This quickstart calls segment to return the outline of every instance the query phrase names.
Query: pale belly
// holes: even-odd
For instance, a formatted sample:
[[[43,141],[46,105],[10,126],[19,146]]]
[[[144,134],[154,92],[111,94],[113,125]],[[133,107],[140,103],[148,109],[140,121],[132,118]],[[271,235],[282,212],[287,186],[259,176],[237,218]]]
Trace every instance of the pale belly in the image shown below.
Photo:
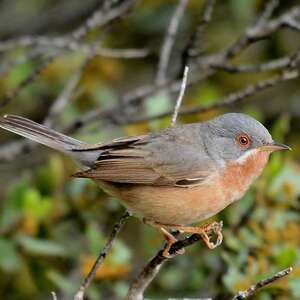
[[[179,224],[186,225],[204,220],[216,214],[242,195],[233,190],[231,193],[220,188],[217,188],[214,180],[214,184],[208,184],[203,186],[190,188],[172,187],[167,187],[132,185],[114,187],[111,185],[100,183],[100,186],[121,200],[124,204],[134,215],[152,220],[164,224]]]
[[[269,153],[261,152],[249,157],[241,163],[229,163],[225,169],[199,186],[186,188],[181,187],[122,184],[113,184],[101,181],[97,183],[110,194],[120,199],[128,208],[135,215],[165,224],[171,224],[186,225],[204,220],[216,214],[233,202],[241,198],[247,190],[252,182],[260,175],[269,157]]]

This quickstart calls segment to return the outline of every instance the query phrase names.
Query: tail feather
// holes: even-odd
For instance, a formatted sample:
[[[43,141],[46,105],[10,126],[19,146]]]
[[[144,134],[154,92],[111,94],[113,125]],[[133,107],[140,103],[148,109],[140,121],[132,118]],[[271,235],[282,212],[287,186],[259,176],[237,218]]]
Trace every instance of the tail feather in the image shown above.
[[[0,127],[15,133],[49,147],[60,151],[67,152],[71,150],[76,147],[86,145],[86,144],[80,141],[57,132],[44,126],[25,118],[13,115],[6,115],[0,118]]]

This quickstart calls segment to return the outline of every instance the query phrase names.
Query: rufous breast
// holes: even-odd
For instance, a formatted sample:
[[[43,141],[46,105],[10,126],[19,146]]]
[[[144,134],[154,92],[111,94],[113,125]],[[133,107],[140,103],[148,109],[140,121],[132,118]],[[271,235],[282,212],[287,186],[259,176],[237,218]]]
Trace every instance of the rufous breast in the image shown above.
[[[268,161],[269,156],[271,152],[255,149],[250,151],[239,159],[235,161],[231,161],[226,164],[223,174],[219,178],[220,182],[220,186],[223,186],[223,191],[226,199],[227,197],[228,204],[241,198],[253,182],[262,172]]]

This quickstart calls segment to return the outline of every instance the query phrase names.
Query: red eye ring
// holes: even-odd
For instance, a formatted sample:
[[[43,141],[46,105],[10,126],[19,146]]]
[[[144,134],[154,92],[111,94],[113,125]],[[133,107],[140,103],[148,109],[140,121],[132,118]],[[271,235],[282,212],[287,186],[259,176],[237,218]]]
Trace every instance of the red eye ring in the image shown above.
[[[238,145],[242,148],[244,148],[244,149],[249,147],[251,143],[251,139],[250,138],[247,134],[243,133],[244,134],[241,134],[236,137],[236,141]]]

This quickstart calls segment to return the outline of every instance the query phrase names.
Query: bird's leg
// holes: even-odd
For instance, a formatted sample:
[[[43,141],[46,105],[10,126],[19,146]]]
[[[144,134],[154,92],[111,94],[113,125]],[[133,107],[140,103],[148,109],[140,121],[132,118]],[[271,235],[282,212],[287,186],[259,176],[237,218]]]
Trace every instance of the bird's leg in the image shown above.
[[[223,237],[221,230],[222,230],[222,222],[212,222],[214,223],[204,225],[199,227],[188,226],[174,225],[164,225],[166,228],[178,230],[183,233],[188,233],[199,234],[209,249],[213,249],[217,247],[222,243]],[[215,243],[211,242],[210,239],[210,235],[213,233],[217,235],[217,239]]]
[[[159,230],[163,235],[166,241],[166,246],[165,246],[162,254],[163,256],[168,258],[172,257],[169,252],[171,247],[177,240],[174,236],[174,235],[169,232],[166,228],[166,226],[157,222],[145,219],[144,218],[144,223],[149,225]],[[177,251],[176,254],[184,254],[185,250],[183,249]]]

